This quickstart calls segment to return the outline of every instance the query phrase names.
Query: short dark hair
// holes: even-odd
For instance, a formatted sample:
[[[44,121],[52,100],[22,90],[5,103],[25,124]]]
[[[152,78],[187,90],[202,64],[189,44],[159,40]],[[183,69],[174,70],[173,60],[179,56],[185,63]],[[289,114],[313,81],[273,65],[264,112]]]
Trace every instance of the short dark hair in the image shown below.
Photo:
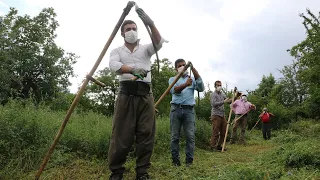
[[[214,85],[216,88],[217,83],[221,83],[221,81],[217,80],[218,81],[215,81]]]
[[[128,24],[135,24],[137,26],[135,22],[131,20],[125,20],[121,26],[121,32],[124,32],[124,26]]]
[[[177,59],[175,62],[175,68],[177,68],[177,64],[181,62],[185,62],[185,60],[183,59]]]

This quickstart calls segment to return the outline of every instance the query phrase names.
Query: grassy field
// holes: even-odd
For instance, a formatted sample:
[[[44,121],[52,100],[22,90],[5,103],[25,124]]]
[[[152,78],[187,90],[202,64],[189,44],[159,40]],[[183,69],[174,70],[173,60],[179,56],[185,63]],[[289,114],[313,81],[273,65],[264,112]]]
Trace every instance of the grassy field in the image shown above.
[[[196,146],[194,164],[188,168],[184,164],[180,167],[171,166],[170,149],[170,135],[169,122],[167,118],[157,119],[156,143],[152,159],[152,166],[149,173],[153,179],[244,179],[320,179],[320,147],[319,142],[320,123],[312,120],[303,120],[290,124],[287,129],[273,131],[272,140],[264,141],[259,130],[246,133],[247,145],[227,145],[227,152],[210,152],[208,147],[211,131],[211,125],[207,122],[202,120],[196,121]],[[44,107],[35,108],[30,104],[24,105],[14,102],[4,107],[0,107],[0,179],[34,179],[35,174],[57,131],[66,112],[52,112]],[[110,173],[107,167],[107,156],[108,144],[111,132],[111,118],[106,117],[92,113],[77,113],[72,116],[65,130],[40,179],[107,179]],[[126,165],[125,179],[135,179],[135,159],[133,153],[130,153]],[[184,138],[181,143],[181,159],[183,163],[185,158],[184,149]]]

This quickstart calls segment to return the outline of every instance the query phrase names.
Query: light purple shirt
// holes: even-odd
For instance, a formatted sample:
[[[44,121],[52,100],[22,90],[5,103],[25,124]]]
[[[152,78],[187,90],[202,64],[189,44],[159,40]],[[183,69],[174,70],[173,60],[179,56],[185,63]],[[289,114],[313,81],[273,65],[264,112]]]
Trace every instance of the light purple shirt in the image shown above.
[[[247,101],[247,102],[242,99],[239,99],[235,101],[232,105],[233,112],[236,114],[244,114],[248,112],[252,104],[251,103]]]

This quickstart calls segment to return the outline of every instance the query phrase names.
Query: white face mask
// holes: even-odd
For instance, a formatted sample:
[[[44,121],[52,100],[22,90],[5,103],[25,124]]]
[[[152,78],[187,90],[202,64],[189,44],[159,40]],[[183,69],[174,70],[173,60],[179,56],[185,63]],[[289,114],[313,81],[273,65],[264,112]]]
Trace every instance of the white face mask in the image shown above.
[[[223,87],[219,86],[215,88],[217,89],[216,90],[219,92],[223,89],[221,88]]]
[[[247,97],[246,96],[242,96],[242,99],[246,102],[247,101]]]
[[[129,31],[124,34],[125,36],[125,38],[124,38],[126,42],[130,43],[131,44],[135,43],[138,39],[138,33],[136,31],[132,30]]]
[[[182,72],[184,68],[184,66],[182,66],[178,68],[178,73]],[[187,75],[188,75],[188,71],[186,70],[183,74],[184,76]]]

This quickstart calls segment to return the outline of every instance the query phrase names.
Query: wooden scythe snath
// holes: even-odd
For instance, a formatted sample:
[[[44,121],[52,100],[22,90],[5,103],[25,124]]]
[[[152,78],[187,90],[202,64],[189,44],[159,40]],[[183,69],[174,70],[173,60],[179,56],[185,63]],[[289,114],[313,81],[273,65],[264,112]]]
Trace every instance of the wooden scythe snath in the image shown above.
[[[155,103],[154,107],[156,108],[160,103],[163,99],[170,91],[171,89],[183,74],[190,66],[191,64],[191,62],[189,61],[181,72],[175,77],[174,81],[170,84],[166,90],[161,96],[157,102]],[[132,81],[136,81],[138,78],[137,76],[133,76],[135,77],[131,78]],[[156,109],[154,110],[157,111]]]
[[[260,116],[257,121],[253,127],[250,131],[249,133],[251,133],[251,132],[256,126],[260,121]]]
[[[189,61],[181,72],[176,76],[174,80],[169,86],[166,90],[161,96],[157,102],[156,102],[154,107],[156,108],[163,99],[170,91],[171,89],[183,74],[190,66],[191,64],[191,62]]]
[[[226,141],[228,133],[229,125],[230,125],[230,121],[232,113],[232,107],[230,107],[229,115],[226,129],[224,140],[221,152],[223,152],[225,148]],[[235,95],[237,92],[237,87],[235,87],[234,90],[232,98],[232,102],[231,105],[233,104],[235,100],[235,96],[237,95]]]
[[[94,73],[98,67],[104,56],[112,41],[117,33],[123,22],[125,18],[129,13],[131,9],[135,4],[136,3],[132,1],[128,1],[127,6],[123,9],[123,12],[112,33],[104,47],[97,60],[93,67],[87,76],[78,92],[73,101],[62,123],[58,132],[55,137],[53,142],[49,150],[44,158],[42,163],[35,177],[36,180],[38,180],[48,161],[58,141],[61,136],[64,129],[73,111],[78,103],[79,100],[85,89],[90,79],[99,85],[103,86],[104,84],[100,82],[100,83],[92,77]]]

